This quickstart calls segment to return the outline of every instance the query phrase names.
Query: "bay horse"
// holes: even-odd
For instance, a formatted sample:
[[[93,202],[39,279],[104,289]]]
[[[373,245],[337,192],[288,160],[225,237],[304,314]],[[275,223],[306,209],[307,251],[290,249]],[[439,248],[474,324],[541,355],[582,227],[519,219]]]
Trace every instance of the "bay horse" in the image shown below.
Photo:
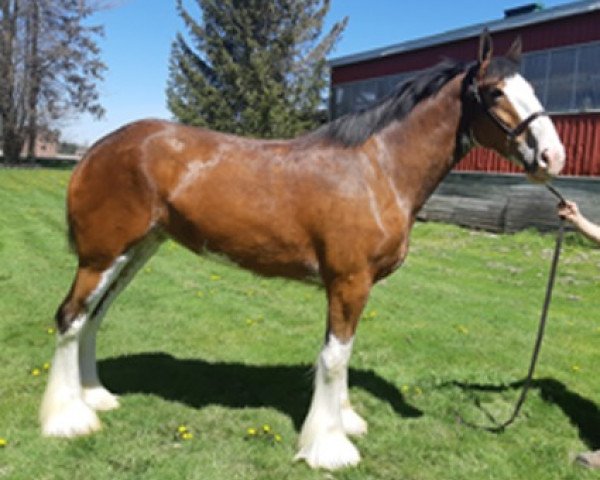
[[[78,268],[72,286],[56,315],[58,329],[56,349],[40,413],[43,435],[69,437],[91,433],[101,427],[96,411],[118,408],[118,399],[101,385],[97,372],[95,346],[97,329],[109,305],[166,238],[171,238],[196,253],[216,252],[261,275],[301,279],[318,275],[323,282],[328,302],[325,342],[317,358],[313,397],[299,437],[299,450],[296,456],[315,468],[334,469],[359,463],[359,452],[347,436],[366,434],[367,424],[351,407],[347,385],[348,365],[358,321],[373,284],[396,270],[407,256],[410,232],[418,211],[451,168],[477,143],[522,166],[533,181],[544,182],[561,171],[566,154],[554,127],[531,88],[519,73],[521,42],[518,38],[503,57],[492,57],[492,40],[486,29],[480,36],[478,59],[470,63],[446,61],[400,84],[390,96],[369,108],[338,119],[296,139],[281,141],[250,139],[158,120],[138,121],[113,132],[94,145],[73,172],[68,188],[67,215],[70,241],[78,257]]]

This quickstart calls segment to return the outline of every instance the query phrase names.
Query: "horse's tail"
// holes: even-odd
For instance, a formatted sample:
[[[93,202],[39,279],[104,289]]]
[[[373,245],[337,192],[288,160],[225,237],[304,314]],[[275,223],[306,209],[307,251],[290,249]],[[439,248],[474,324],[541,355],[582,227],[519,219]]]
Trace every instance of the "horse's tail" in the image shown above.
[[[71,253],[76,253],[76,248],[75,237],[73,228],[71,220],[69,215],[67,214],[66,220],[67,224],[67,236],[68,246]]]

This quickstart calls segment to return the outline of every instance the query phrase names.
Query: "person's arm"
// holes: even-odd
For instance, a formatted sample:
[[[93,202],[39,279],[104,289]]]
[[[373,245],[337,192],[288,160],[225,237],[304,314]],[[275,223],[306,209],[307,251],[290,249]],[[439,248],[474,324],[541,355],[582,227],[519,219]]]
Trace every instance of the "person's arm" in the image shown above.
[[[571,223],[586,236],[592,240],[600,244],[600,226],[593,223],[580,213],[577,205],[575,202],[567,200],[565,203],[558,206],[558,213],[560,217],[565,219]]]

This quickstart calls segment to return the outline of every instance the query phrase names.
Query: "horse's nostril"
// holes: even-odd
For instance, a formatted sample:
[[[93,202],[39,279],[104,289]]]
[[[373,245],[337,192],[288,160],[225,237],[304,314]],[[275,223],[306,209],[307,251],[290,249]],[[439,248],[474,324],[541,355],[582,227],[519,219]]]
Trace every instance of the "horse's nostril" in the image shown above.
[[[551,149],[546,149],[541,152],[540,167],[548,171],[551,175],[557,175],[562,169],[564,165],[564,155],[561,155],[560,151]]]

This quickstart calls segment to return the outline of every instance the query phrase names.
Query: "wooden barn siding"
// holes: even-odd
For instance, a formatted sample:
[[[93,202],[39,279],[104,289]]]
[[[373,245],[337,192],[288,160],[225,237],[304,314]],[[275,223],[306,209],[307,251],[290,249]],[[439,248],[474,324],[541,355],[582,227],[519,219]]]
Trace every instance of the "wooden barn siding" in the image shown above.
[[[456,60],[467,61],[475,60],[478,48],[479,37],[477,36],[420,49],[383,56],[344,65],[333,66],[331,74],[331,83],[334,85],[377,77],[429,68],[444,58],[452,58]],[[517,35],[521,35],[523,42],[523,49],[525,53],[540,50],[590,42],[600,40],[600,11],[593,11],[578,15],[493,33],[494,51],[498,54],[503,54],[508,48]]]
[[[582,176],[600,176],[600,113],[587,113],[574,115],[556,115],[552,117],[560,137],[566,149],[567,159],[563,175]],[[493,152],[480,148],[476,148],[455,167],[455,171],[471,171],[509,173],[520,173],[520,168],[508,162]]]
[[[556,210],[557,200],[541,185],[533,184],[527,181],[525,175],[457,172],[451,172],[434,193],[419,213],[418,219],[428,221],[437,221],[495,232],[505,232],[510,233],[533,227],[543,231],[555,230],[558,225]],[[552,182],[568,198],[577,202],[583,214],[593,221],[600,223],[600,178],[572,177],[559,177]]]

